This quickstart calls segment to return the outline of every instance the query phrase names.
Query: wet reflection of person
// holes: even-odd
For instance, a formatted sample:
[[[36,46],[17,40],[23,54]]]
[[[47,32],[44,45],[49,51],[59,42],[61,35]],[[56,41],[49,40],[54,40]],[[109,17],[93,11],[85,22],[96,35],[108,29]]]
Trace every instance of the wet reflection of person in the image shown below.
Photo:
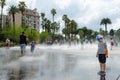
[[[100,80],[106,80],[106,77],[104,76],[100,76]]]
[[[25,67],[20,67],[19,74],[19,79],[17,80],[22,80],[26,77],[25,73],[26,75],[24,68]]]

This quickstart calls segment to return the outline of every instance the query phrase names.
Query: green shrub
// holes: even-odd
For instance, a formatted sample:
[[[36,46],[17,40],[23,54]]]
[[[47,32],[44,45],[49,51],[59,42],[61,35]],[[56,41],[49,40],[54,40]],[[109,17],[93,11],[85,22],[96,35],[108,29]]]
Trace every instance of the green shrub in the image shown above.
[[[0,42],[0,47],[4,47],[5,45],[5,43],[4,42]]]
[[[40,35],[40,41],[41,43],[47,41],[45,40],[50,40],[51,38],[50,34],[47,32],[42,32]]]

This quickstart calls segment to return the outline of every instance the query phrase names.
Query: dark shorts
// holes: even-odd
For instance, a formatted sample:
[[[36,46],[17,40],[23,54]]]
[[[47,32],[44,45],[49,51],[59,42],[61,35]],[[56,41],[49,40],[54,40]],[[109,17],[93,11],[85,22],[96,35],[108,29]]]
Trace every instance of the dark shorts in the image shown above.
[[[105,54],[99,54],[98,57],[99,62],[102,63],[106,63],[106,58]]]

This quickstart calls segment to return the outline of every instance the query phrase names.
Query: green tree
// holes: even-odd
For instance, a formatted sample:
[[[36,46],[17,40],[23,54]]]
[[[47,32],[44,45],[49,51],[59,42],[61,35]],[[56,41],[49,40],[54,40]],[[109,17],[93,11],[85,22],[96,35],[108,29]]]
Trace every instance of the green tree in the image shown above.
[[[54,23],[51,23],[51,28],[53,33],[57,32],[59,28],[58,26],[60,25],[56,22],[52,22]]]
[[[10,6],[9,10],[9,14],[13,15],[12,16],[13,22],[13,36],[15,36],[15,14],[19,12],[19,10],[16,6],[12,5],[13,6]]]
[[[56,9],[53,8],[51,11],[51,13],[53,17],[53,23],[54,21],[54,16],[57,14]]]
[[[114,36],[114,31],[115,30],[111,29],[109,34],[112,36]]]
[[[71,20],[69,25],[71,30],[71,34],[74,34],[77,29],[77,23],[73,20]]]
[[[47,20],[49,19],[45,18],[44,19],[43,29],[46,31],[47,29]]]
[[[111,24],[112,23],[110,19],[108,18],[103,18],[100,23],[100,25],[105,25],[105,30],[107,35],[107,24]]]
[[[40,42],[44,42],[51,39],[51,37],[49,33],[47,32],[44,32],[40,33]]]
[[[0,5],[1,3],[0,7],[1,5],[1,23],[0,21],[1,25],[0,23],[0,29],[4,28],[3,27],[3,22],[2,24],[3,18],[2,20],[3,16],[3,9],[6,4],[6,0],[0,0]]]
[[[20,1],[18,5],[19,7],[20,12],[21,10],[22,16],[23,14],[23,13],[25,10],[27,6],[26,5],[24,1]]]
[[[56,40],[55,39],[55,32],[57,32],[58,27],[58,23],[56,22],[54,22],[52,23],[51,24],[52,36],[52,41]]]
[[[81,39],[82,37],[83,39],[84,34],[83,30],[80,29],[78,33]]]
[[[69,26],[64,28],[63,27],[62,33],[65,34],[65,38],[70,39],[71,28]]]
[[[13,28],[11,27],[5,27],[7,28],[3,28],[2,32],[3,36],[2,39],[3,37],[2,41],[5,41],[6,38],[9,38],[10,40],[16,42],[14,43],[19,43],[19,36],[23,30],[23,28],[21,27],[17,27],[15,33],[17,34],[14,36],[10,34],[13,34]]]
[[[99,32],[100,34],[105,35],[105,31],[101,28],[100,27]]]
[[[64,20],[65,26],[66,27],[68,27],[70,23],[70,20],[66,14],[65,13],[62,17],[63,22]]]
[[[65,36],[66,39],[67,32],[67,28],[63,28],[62,31],[62,32]]]
[[[11,28],[12,27],[7,27],[9,28],[2,28],[4,29],[0,32],[1,36],[0,34],[0,39],[1,41],[5,41],[6,38],[10,38],[10,40],[12,36],[11,35],[11,31],[12,33]]]
[[[44,29],[44,25],[45,13],[42,12],[41,15],[42,21],[41,26],[42,24],[42,32]]]
[[[22,28],[23,26],[23,13],[25,10],[27,6],[26,5],[24,1],[20,1],[18,5],[20,12],[21,10],[22,18]]]
[[[94,31],[90,29],[87,29],[87,38],[88,40],[92,39],[92,35]]]
[[[33,41],[38,41],[39,37],[39,32],[38,32],[34,29],[27,29],[26,31],[26,35],[30,42]]]
[[[82,29],[84,33],[84,39],[87,35],[87,27],[83,27]]]
[[[45,26],[45,31],[48,31],[46,32],[51,33],[51,21],[48,19],[47,19],[45,24],[46,28]]]
[[[67,25],[67,20],[68,18],[66,14],[65,13],[62,17],[63,22],[64,20],[65,26],[66,28]]]
[[[120,29],[118,29],[115,34],[116,36],[119,40],[120,42]]]

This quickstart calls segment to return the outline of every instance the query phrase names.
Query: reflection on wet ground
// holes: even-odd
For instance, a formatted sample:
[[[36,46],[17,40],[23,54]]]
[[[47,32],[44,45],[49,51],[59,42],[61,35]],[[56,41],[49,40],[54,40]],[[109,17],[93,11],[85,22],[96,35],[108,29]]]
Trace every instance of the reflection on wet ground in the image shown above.
[[[100,76],[100,80],[106,80],[106,77],[104,76]]]
[[[0,80],[116,80],[119,75],[120,69],[119,70],[120,64],[118,61],[120,60],[120,54],[116,53],[116,51],[111,52],[111,56],[108,58],[107,63],[107,69],[106,76],[104,77],[99,76],[97,73],[99,70],[99,65],[98,61],[95,56],[96,52],[96,49],[86,49],[89,51],[84,50],[74,49],[63,49],[57,48],[59,49],[50,48],[44,49],[40,47],[38,47],[33,54],[28,51],[30,50],[27,50],[26,55],[21,57],[19,53],[20,53],[19,49],[10,49],[7,54],[6,49],[0,49],[1,53],[0,54]]]

